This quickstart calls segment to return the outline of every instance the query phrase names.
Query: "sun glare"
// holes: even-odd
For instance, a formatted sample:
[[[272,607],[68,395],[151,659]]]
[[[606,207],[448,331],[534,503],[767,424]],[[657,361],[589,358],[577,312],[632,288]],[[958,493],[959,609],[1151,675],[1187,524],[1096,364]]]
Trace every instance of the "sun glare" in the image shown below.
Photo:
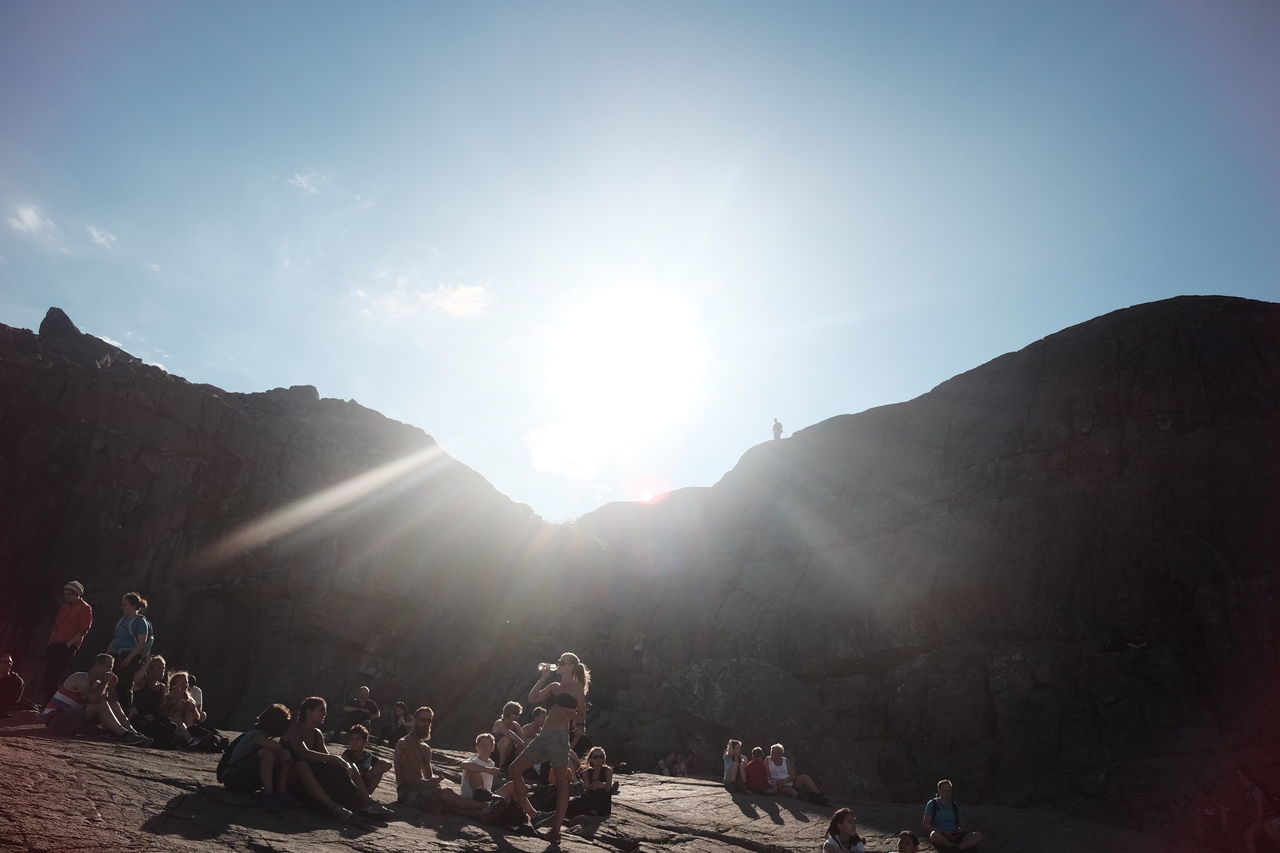
[[[706,348],[692,304],[680,295],[655,289],[624,288],[602,291],[571,307],[549,332],[546,344],[545,389],[554,401],[558,419],[533,431],[528,438],[536,467],[584,479],[594,476],[601,465],[613,460],[623,460],[683,421],[696,401],[705,372]]]

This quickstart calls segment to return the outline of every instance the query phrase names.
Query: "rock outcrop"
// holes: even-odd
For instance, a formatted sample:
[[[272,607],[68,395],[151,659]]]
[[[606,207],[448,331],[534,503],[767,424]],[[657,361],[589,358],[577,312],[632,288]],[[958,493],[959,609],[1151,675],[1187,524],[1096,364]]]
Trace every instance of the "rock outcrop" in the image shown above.
[[[0,545],[13,596],[0,600],[0,644],[21,641],[37,656],[58,586],[70,576],[86,581],[100,616],[90,646],[104,646],[118,593],[135,587],[151,598],[162,652],[198,673],[219,719],[242,724],[265,702],[318,692],[337,698],[363,680],[383,699],[398,695],[436,705],[443,741],[464,744],[511,697],[524,698],[534,661],[572,647],[596,668],[590,736],[639,767],[671,748],[692,748],[709,771],[729,735],[763,746],[780,739],[824,783],[860,800],[921,802],[939,777],[955,777],[964,802],[1052,808],[1173,832],[1196,784],[1210,782],[1234,759],[1263,764],[1276,758],[1280,530],[1280,305],[1220,297],[1186,297],[1130,308],[1078,325],[956,377],[914,401],[837,417],[753,449],[713,488],[680,490],[653,504],[609,504],[568,527],[548,525],[441,451],[425,433],[303,387],[240,395],[193,384],[137,362],[55,318],[47,335],[0,328],[0,508],[10,521]],[[633,663],[633,637],[645,633],[643,667]]]

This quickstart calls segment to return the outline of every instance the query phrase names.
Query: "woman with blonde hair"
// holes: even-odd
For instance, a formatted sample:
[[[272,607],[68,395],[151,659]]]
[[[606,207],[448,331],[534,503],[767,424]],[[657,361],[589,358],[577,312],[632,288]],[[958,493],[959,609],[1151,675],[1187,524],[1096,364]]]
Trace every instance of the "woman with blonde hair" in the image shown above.
[[[731,791],[740,792],[747,792],[747,787],[745,771],[746,759],[742,754],[742,741],[735,739],[731,739],[727,742],[723,756],[724,782],[725,786]]]
[[[581,767],[579,778],[583,785],[583,794],[575,798],[567,805],[566,817],[571,819],[581,816],[609,817],[611,813],[611,804],[613,780],[613,770],[608,765],[605,750],[596,745],[589,750]]]
[[[575,653],[564,652],[555,665],[546,663],[539,664],[539,679],[528,694],[528,702],[536,704],[547,700],[549,708],[545,724],[541,732],[529,743],[512,764],[508,774],[514,783],[514,796],[532,822],[535,829],[550,824],[551,828],[546,838],[553,843],[559,843],[569,799],[569,772],[570,730],[573,723],[585,722],[587,693],[590,683],[590,672]],[[548,762],[556,789],[556,811],[539,813],[530,803],[523,777],[525,770],[540,762]],[[554,671],[559,680],[551,681]]]

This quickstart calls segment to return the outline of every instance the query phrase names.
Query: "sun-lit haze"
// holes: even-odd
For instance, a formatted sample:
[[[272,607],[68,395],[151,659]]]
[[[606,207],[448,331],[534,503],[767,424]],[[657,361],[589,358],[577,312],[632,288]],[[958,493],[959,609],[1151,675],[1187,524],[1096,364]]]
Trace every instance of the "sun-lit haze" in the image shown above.
[[[0,323],[35,329],[48,306],[61,306],[80,327],[180,376],[242,392],[304,383],[420,427],[504,492],[553,521],[577,516],[611,499],[646,499],[674,487],[712,484],[780,418],[788,433],[831,416],[910,398],[990,358],[1107,311],[1184,293],[1220,293],[1272,300],[1280,296],[1280,4],[1143,0],[1127,3],[607,3],[6,2],[0,14]]]

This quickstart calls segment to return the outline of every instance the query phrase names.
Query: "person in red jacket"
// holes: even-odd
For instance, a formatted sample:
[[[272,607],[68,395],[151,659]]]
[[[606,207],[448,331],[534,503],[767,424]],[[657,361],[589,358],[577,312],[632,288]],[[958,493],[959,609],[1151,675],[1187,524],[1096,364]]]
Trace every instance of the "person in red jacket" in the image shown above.
[[[769,774],[764,757],[764,753],[762,747],[754,747],[751,751],[751,759],[744,768],[747,788],[751,794],[763,794],[770,793],[769,786]]]
[[[43,686],[43,697],[47,702],[57,689],[68,669],[76,652],[81,646],[93,623],[93,609],[83,597],[84,587],[79,581],[73,580],[66,583],[62,591],[63,602],[56,617],[46,653]]]

